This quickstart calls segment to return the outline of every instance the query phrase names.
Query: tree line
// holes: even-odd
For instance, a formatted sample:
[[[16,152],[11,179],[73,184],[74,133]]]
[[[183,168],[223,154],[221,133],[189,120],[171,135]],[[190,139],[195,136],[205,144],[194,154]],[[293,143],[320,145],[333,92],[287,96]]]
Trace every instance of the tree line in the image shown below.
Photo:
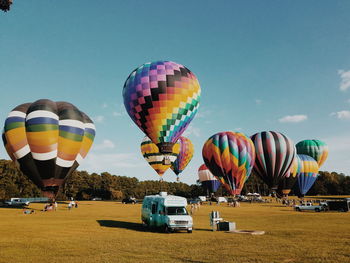
[[[105,172],[100,174],[83,171],[75,171],[67,180],[59,192],[57,198],[59,200],[66,200],[72,198],[79,200],[90,200],[96,196],[105,200],[119,200],[123,198],[132,196],[141,199],[146,195],[155,194],[164,191],[176,195],[192,198],[208,194],[202,188],[199,182],[191,185],[181,182],[168,182],[155,180],[139,181],[136,177],[131,177],[115,175]],[[41,197],[41,190],[33,184],[26,176],[22,174],[18,168],[12,161],[6,160],[0,160],[0,200],[5,200],[14,197]],[[350,195],[350,176],[346,176],[341,173],[331,172],[321,172],[314,185],[307,194],[310,195]],[[265,183],[259,178],[252,174],[246,183],[242,191],[242,195],[251,192],[257,192],[263,195],[269,195],[269,190]],[[228,195],[227,191],[221,186],[216,193],[217,196],[223,196]],[[291,195],[297,193],[297,183],[291,191]]]

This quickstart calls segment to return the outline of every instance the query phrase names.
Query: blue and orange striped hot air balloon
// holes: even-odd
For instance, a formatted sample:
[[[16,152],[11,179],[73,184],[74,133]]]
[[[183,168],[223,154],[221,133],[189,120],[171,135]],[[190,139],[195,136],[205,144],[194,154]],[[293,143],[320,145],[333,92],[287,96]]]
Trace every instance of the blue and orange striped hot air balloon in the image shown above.
[[[298,154],[296,154],[292,164],[290,168],[280,182],[278,188],[278,193],[284,196],[288,196],[288,195],[296,182],[298,177],[299,172],[300,174],[301,164],[301,160]]]
[[[299,173],[297,174],[298,180],[298,184],[301,196],[304,196],[310,189],[315,182],[318,176],[319,166],[316,160],[311,157],[307,155],[300,154],[298,155],[301,161],[301,165]]]
[[[3,139],[5,147],[10,157],[19,164],[20,170],[43,191],[44,195],[51,198],[55,197],[60,187],[68,176],[75,170],[86,156],[92,145],[95,135],[95,127],[91,119],[71,104],[66,102],[55,102],[46,99],[42,99],[32,103],[22,104],[14,108],[9,114],[5,121]]]
[[[251,138],[254,144],[256,153],[255,164],[253,169],[253,173],[260,177],[269,187],[272,190],[277,190],[279,184],[290,168],[295,157],[296,153],[295,147],[293,141],[286,136],[281,133],[272,131],[265,131],[258,133],[254,134]]]
[[[233,132],[230,131],[226,132],[222,132],[215,134],[208,139],[203,146],[202,153],[204,162],[210,171],[224,186],[229,192],[232,195],[240,194],[241,191],[245,182],[249,177],[254,164],[255,156],[255,152],[254,145],[250,138],[239,132]]]

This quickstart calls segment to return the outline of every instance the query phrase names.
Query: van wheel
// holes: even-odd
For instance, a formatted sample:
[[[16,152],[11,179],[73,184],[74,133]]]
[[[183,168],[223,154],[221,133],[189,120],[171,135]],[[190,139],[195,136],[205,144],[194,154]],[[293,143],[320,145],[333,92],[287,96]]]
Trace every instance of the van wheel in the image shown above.
[[[320,212],[320,209],[318,208],[315,209],[316,212]]]
[[[168,226],[166,224],[164,227],[164,232],[166,233],[170,233],[170,230]]]
[[[188,228],[187,233],[192,233],[192,230],[189,230]]]
[[[295,208],[296,211],[300,211],[300,208],[298,207]]]

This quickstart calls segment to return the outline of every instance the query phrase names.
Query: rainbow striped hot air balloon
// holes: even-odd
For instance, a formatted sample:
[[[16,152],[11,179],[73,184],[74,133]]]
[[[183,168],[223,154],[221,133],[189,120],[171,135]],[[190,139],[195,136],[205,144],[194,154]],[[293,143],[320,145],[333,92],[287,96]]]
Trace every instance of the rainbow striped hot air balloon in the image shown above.
[[[303,155],[301,154],[299,155],[298,155],[301,161],[301,164],[300,171],[298,174],[298,183],[301,196],[304,196],[310,189],[315,182],[318,176],[319,167],[318,164],[315,159],[307,155]]]
[[[90,118],[79,110],[72,104],[65,102],[55,102],[46,99],[42,99],[35,102],[19,105],[10,112],[5,122],[4,128],[3,141],[6,149],[9,155],[12,159],[17,161],[22,172],[40,188],[47,197],[54,198],[63,182],[78,166],[86,156],[93,142],[95,135],[95,127]]]
[[[265,131],[258,133],[254,134],[251,138],[255,146],[255,150],[256,154],[255,164],[253,169],[253,173],[260,177],[269,187],[270,189],[275,190],[277,189],[280,182],[286,174],[292,164],[293,159],[295,158],[296,152],[295,147],[292,140],[291,140],[286,136],[281,133],[272,131],[269,132]]]
[[[168,169],[171,167],[171,163],[175,161],[179,153],[180,149],[180,145],[176,143],[173,148],[173,152],[167,155],[167,158],[169,158],[168,162],[165,162],[164,159],[165,158],[164,154],[159,152],[157,145],[152,142],[147,136],[145,136],[141,144],[141,152],[142,154],[145,159],[161,178],[166,171]]]
[[[255,158],[255,151],[253,142],[246,136],[243,133],[227,131],[229,132],[220,132],[210,137],[204,144],[202,152],[203,158],[206,165],[212,173],[224,186],[230,193],[232,195],[240,194],[241,191],[245,182],[249,176],[253,167]]]
[[[206,191],[209,193],[214,193],[217,191],[221,184],[219,180],[216,179],[216,178],[209,170],[204,163],[199,167],[198,172],[198,174],[199,180],[201,184],[205,191]]]
[[[191,160],[193,156],[194,152],[194,147],[192,143],[188,138],[182,136],[178,139],[177,143],[178,143],[180,147],[180,151],[178,156],[174,162],[172,162],[171,168],[177,176],[185,169]]]
[[[328,156],[328,146],[323,141],[317,140],[303,140],[296,144],[297,153],[300,154],[304,154],[309,156],[316,160],[320,168],[326,160]]]
[[[201,90],[196,76],[188,69],[184,66],[170,61],[158,61],[144,64],[133,71],[129,76],[124,84],[123,93],[124,103],[126,110],[131,118],[135,123],[158,147],[161,153],[169,153],[173,152],[172,148],[194,117],[199,107],[200,97]]]

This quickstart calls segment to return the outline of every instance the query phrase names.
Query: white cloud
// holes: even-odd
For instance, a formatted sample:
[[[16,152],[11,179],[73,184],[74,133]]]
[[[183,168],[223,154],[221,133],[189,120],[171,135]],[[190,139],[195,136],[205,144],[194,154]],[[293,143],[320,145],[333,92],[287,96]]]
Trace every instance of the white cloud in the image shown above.
[[[255,103],[258,105],[260,105],[262,102],[262,100],[260,99],[255,99]]]
[[[113,149],[115,148],[115,144],[110,140],[106,139],[104,139],[102,143],[94,145],[94,150],[100,150],[109,149]]]
[[[298,123],[304,121],[306,121],[308,119],[307,115],[289,115],[285,116],[279,119],[278,121],[282,123]]]
[[[98,116],[96,116],[92,118],[94,122],[99,123],[100,123],[104,122],[105,118],[104,116],[100,115]]]
[[[341,82],[339,88],[341,91],[345,91],[349,89],[350,87],[350,69],[349,71],[339,70],[338,71],[338,75],[340,76],[341,80]]]
[[[121,112],[117,112],[115,111],[111,114],[116,117],[122,116],[122,113]]]
[[[339,119],[346,120],[350,120],[350,111],[344,110],[343,111],[335,112],[334,112],[329,115],[334,116],[335,116]]]
[[[104,154],[91,152],[89,153],[79,169],[82,170],[86,170],[90,172],[95,172],[99,173],[107,171],[112,173],[115,171],[119,172],[121,168],[129,168],[138,167],[143,165],[135,155],[130,153],[118,153]]]
[[[200,129],[193,126],[188,126],[184,133],[182,134],[186,137],[191,136],[189,135],[194,135],[196,137],[200,137],[201,135]]]

